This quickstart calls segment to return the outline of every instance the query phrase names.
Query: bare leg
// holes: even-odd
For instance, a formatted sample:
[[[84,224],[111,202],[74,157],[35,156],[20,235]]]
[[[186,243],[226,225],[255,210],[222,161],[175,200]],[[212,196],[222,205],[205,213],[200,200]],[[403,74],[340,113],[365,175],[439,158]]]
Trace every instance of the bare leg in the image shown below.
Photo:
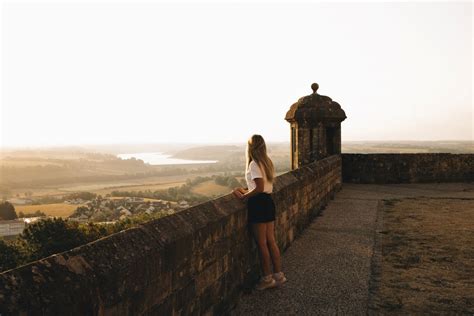
[[[266,223],[266,238],[269,250],[271,254],[273,264],[274,272],[275,273],[281,272],[281,258],[279,248],[276,242],[274,232],[274,221]]]
[[[259,253],[263,273],[264,277],[271,274],[271,260],[266,237],[266,223],[252,223],[252,231],[256,241],[258,247]]]

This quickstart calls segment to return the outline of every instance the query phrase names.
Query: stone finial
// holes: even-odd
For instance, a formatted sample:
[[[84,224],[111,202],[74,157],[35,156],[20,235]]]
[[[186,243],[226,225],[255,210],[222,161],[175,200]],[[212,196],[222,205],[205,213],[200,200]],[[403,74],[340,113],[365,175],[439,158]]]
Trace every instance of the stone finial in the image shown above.
[[[346,117],[345,113],[337,102],[333,101],[330,97],[318,94],[319,85],[314,82],[311,86],[313,93],[309,95],[299,98],[297,102],[292,105],[286,114],[285,119],[290,123],[295,121],[304,122],[315,122],[313,123],[322,122],[342,122]]]

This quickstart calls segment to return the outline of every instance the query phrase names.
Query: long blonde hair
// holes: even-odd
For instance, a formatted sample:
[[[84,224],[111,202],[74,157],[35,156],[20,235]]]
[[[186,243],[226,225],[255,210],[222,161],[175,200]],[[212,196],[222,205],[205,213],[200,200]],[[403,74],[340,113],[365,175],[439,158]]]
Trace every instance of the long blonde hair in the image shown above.
[[[247,143],[246,156],[246,170],[248,170],[249,164],[253,160],[257,163],[264,172],[266,177],[269,182],[273,182],[274,176],[274,166],[272,161],[267,154],[266,145],[264,140],[262,136],[257,134],[253,134],[249,139]]]

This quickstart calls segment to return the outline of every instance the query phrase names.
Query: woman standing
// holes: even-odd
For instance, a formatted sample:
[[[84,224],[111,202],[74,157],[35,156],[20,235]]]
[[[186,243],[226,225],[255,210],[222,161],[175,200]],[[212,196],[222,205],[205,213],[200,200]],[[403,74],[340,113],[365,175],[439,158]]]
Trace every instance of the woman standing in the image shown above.
[[[274,233],[275,213],[275,206],[271,196],[273,188],[274,170],[274,166],[271,160],[267,155],[265,141],[261,135],[252,135],[247,143],[246,154],[246,168],[245,172],[247,185],[248,189],[241,188],[237,188],[233,190],[234,195],[242,200],[247,202],[248,216],[248,222],[251,227],[252,232],[258,247],[259,254],[263,275],[256,287],[257,290],[262,290],[280,285],[287,281],[286,277],[281,270],[281,261],[279,248],[276,242]],[[273,275],[271,271],[271,262],[273,265]]]

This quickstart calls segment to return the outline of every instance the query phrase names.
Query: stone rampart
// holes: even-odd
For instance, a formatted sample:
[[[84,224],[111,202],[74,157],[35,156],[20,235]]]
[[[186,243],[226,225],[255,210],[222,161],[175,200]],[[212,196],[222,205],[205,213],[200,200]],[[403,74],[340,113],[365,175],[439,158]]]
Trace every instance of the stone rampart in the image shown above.
[[[0,315],[43,315],[164,315],[213,314],[218,315],[228,312],[235,304],[242,290],[253,282],[259,274],[259,264],[257,252],[246,223],[247,217],[245,204],[229,194],[219,198],[194,206],[173,215],[151,221],[60,254],[49,257],[0,274]],[[275,179],[273,196],[277,209],[276,234],[278,243],[282,250],[287,248],[294,239],[311,221],[341,187],[341,155],[334,155],[279,176]]]
[[[474,181],[474,154],[427,153],[405,154],[390,154],[342,154],[343,181],[355,183],[405,183],[428,182],[459,182]]]

